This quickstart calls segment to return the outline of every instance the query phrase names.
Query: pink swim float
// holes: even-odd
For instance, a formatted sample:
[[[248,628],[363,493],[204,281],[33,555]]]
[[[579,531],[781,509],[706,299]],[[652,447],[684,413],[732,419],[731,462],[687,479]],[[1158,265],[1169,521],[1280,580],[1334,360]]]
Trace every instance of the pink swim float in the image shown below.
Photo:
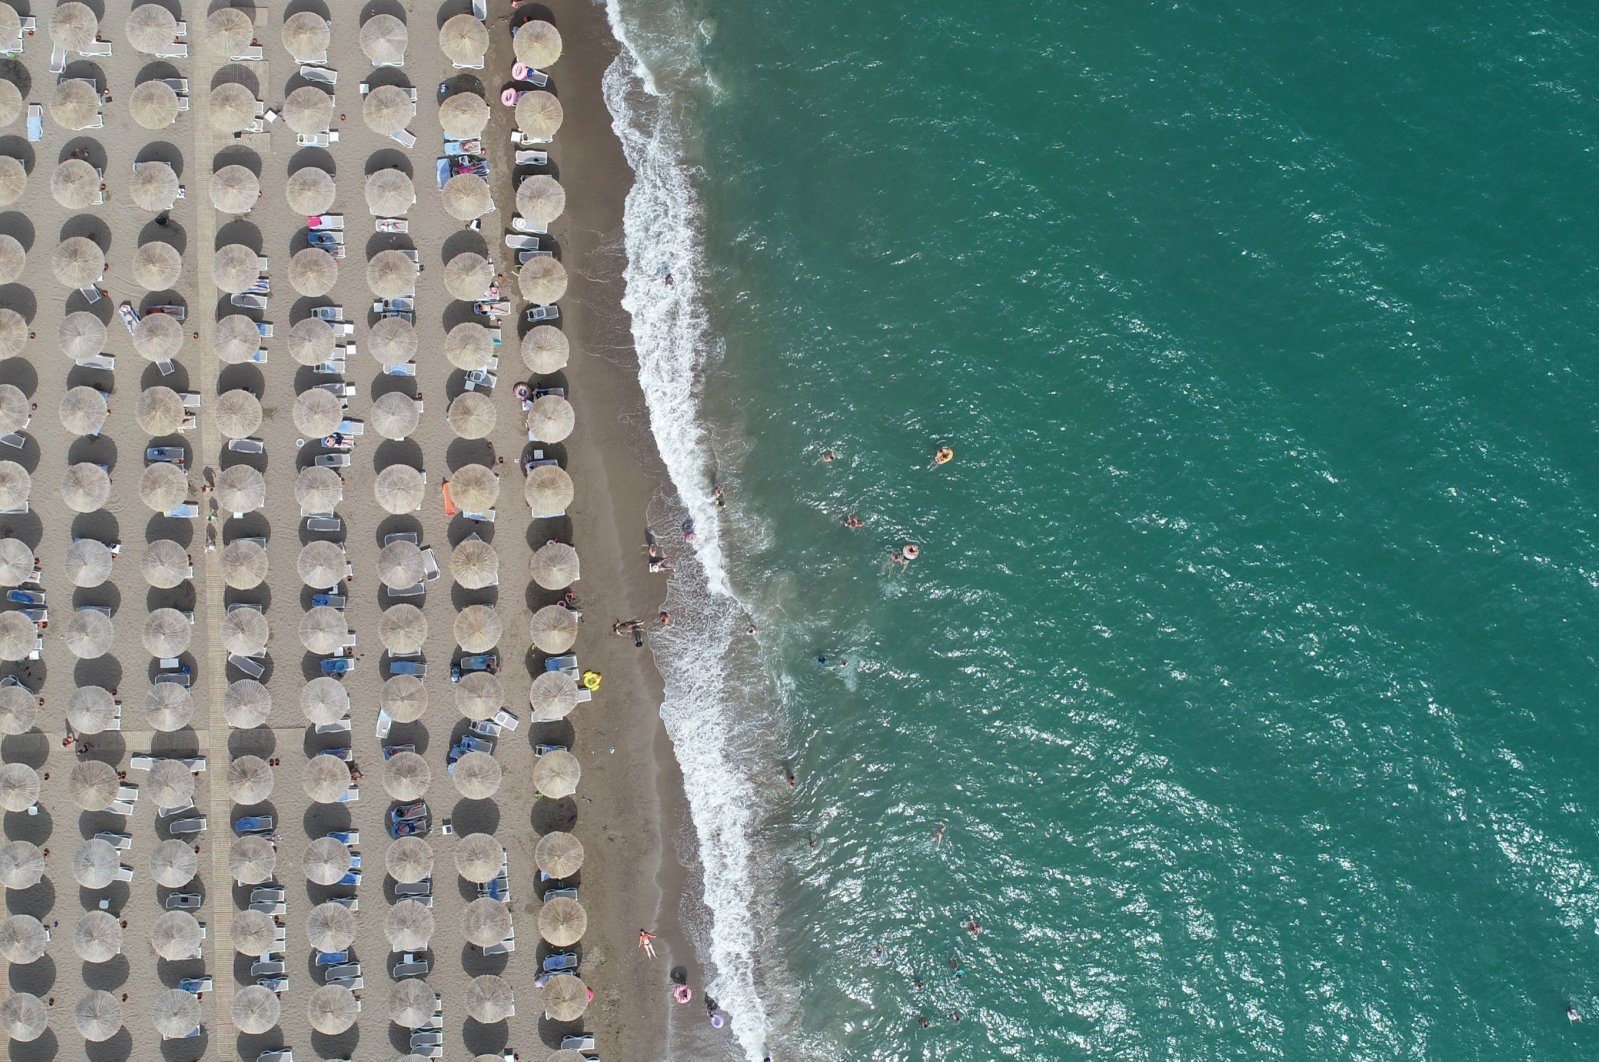
[[[689,1003],[693,997],[693,991],[688,985],[679,985],[674,988],[673,993],[675,1002],[680,1005]]]
[[[513,88],[507,88],[502,93],[500,98],[503,106],[513,107],[517,104],[519,97],[518,89]]]
[[[512,72],[512,76],[515,80],[524,81],[528,81],[532,69],[522,62],[518,62],[513,65]]]

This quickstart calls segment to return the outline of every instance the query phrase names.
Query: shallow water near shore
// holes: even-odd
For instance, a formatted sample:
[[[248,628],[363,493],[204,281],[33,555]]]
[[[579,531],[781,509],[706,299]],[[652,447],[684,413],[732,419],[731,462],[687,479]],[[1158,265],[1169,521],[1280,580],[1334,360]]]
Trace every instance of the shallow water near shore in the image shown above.
[[[677,489],[655,527],[681,553],[676,521],[693,516],[701,560],[680,565],[669,602],[677,621],[656,643],[714,919],[698,931],[736,1035],[716,1034],[730,1057],[819,1058],[1579,1058],[1593,1045],[1563,1009],[1599,1012],[1594,662],[1599,564],[1593,541],[1595,213],[1587,75],[1599,53],[1599,20],[1577,5],[1491,3],[1463,12],[1041,5],[981,12],[959,5],[648,5],[616,0],[612,18],[651,75],[646,87],[625,55],[610,86],[641,182],[629,207],[630,303],[657,438]],[[888,551],[909,541],[923,554],[902,573]]]

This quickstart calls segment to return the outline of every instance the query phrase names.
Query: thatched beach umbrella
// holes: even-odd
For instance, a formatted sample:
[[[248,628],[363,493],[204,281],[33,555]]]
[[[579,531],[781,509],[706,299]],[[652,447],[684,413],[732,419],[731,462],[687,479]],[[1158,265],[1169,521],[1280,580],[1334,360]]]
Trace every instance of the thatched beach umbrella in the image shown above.
[[[24,430],[29,422],[31,415],[29,399],[14,384],[0,384],[0,434]]]
[[[180,808],[192,804],[194,795],[194,777],[187,764],[180,760],[164,759],[155,763],[150,772],[148,785],[149,795],[158,809]]]
[[[248,291],[260,277],[260,256],[251,248],[242,244],[229,244],[215,250],[211,265],[213,280],[217,287],[224,292],[234,294]]]
[[[315,1031],[328,1035],[336,1035],[344,1032],[354,1025],[359,1013],[359,1003],[351,991],[341,985],[325,985],[312,991],[307,1007],[308,1020]]]
[[[293,408],[293,421],[298,430],[308,436],[319,437],[333,433],[344,418],[344,406],[339,397],[326,390],[314,387],[297,394]]]
[[[268,761],[258,756],[247,755],[234,758],[229,762],[226,779],[229,796],[235,803],[243,805],[257,804],[269,798],[274,786],[274,771]]]
[[[405,22],[391,14],[381,13],[371,17],[362,24],[359,39],[360,48],[374,66],[402,66],[408,43],[408,29]]]
[[[263,507],[265,502],[265,482],[261,471],[246,465],[235,465],[223,470],[217,477],[214,496],[224,512],[241,513],[250,512]]]
[[[229,856],[230,874],[237,883],[246,885],[259,884],[271,880],[275,872],[276,860],[276,848],[265,838],[258,835],[247,835],[235,838],[230,847]]]
[[[385,921],[385,935],[392,948],[397,951],[419,950],[427,947],[434,929],[434,921],[431,909],[418,900],[406,899],[397,902],[388,912]],[[432,1001],[430,997],[428,1004],[428,1015],[432,1013]],[[420,838],[405,838],[401,840],[420,840]],[[422,983],[416,981],[404,983]]]
[[[513,50],[517,61],[535,69],[543,69],[558,60],[562,51],[561,37],[557,29],[548,22],[535,19],[525,22],[517,28],[513,36]]]
[[[419,346],[419,341],[412,323],[400,317],[387,317],[379,320],[369,332],[369,350],[376,361],[386,369],[414,360]]]
[[[374,481],[374,492],[377,502],[384,511],[398,516],[419,510],[424,498],[426,482],[422,472],[407,465],[390,465],[379,472]]]
[[[295,133],[315,134],[329,131],[333,114],[333,97],[321,88],[311,85],[307,85],[296,89],[286,97],[283,107],[284,120]]]
[[[265,580],[269,567],[268,553],[260,543],[244,539],[237,539],[223,547],[221,558],[221,568],[224,581],[227,586],[234,589],[251,589],[257,587]]]
[[[79,385],[71,388],[66,392],[59,409],[59,415],[63,426],[69,433],[80,436],[97,435],[102,430],[109,413],[108,404],[104,393],[93,387]]]
[[[501,684],[497,676],[488,672],[480,671],[465,674],[455,686],[454,697],[457,710],[468,719],[478,721],[492,718],[505,703]]]
[[[35,995],[25,992],[13,992],[0,1005],[0,1027],[10,1040],[17,1042],[30,1042],[39,1038],[48,1029],[48,1011],[45,1003]]]
[[[498,584],[499,564],[498,554],[492,545],[474,534],[461,541],[452,553],[450,561],[451,576],[457,584],[467,589],[479,589]]]
[[[95,990],[88,992],[74,1008],[74,1024],[79,1034],[87,1040],[94,1042],[104,1042],[115,1036],[123,1028],[121,1005],[117,997],[105,991]]]
[[[13,586],[32,580],[36,565],[33,550],[25,543],[15,538],[0,538],[0,585]]]
[[[87,288],[99,281],[104,274],[105,264],[104,254],[96,243],[87,237],[75,236],[63,240],[52,256],[52,269],[58,281],[68,288]]]
[[[115,696],[101,686],[77,686],[69,697],[67,711],[67,722],[81,735],[91,735],[103,732],[115,721],[118,707]]]
[[[432,987],[420,978],[409,978],[396,983],[391,987],[389,1001],[389,1021],[406,1028],[418,1029],[431,1022],[435,1011],[437,997]],[[409,950],[412,946],[408,945],[403,949],[395,945],[396,950]],[[417,947],[426,947],[425,943]]]
[[[225,439],[239,439],[251,436],[261,425],[263,414],[259,399],[249,391],[241,389],[229,389],[218,397],[214,411],[217,429]]]
[[[463,221],[471,221],[489,212],[494,208],[491,192],[486,179],[471,173],[461,173],[449,178],[442,190],[444,210],[453,218]]]
[[[543,835],[535,848],[535,862],[538,867],[552,878],[565,879],[577,873],[581,868],[585,852],[580,841],[569,833],[557,831]]]
[[[528,137],[538,141],[547,141],[552,139],[562,124],[564,112],[559,100],[551,93],[544,91],[532,91],[524,94],[517,102],[515,112],[518,127]]]
[[[241,364],[253,359],[261,348],[261,336],[255,320],[247,315],[236,313],[224,317],[216,323],[213,338],[213,348],[219,360],[227,364]]]
[[[41,785],[38,775],[33,768],[21,763],[11,763],[0,766],[0,807],[9,812],[25,812],[37,804]]]
[[[529,699],[534,721],[551,721],[563,718],[570,714],[577,704],[577,681],[570,675],[560,672],[544,672],[535,677],[529,688]]]
[[[19,685],[0,687],[0,734],[15,736],[27,733],[33,728],[39,709],[39,699],[27,689]]]
[[[23,104],[20,90],[13,81],[0,81],[0,126],[9,126],[21,116]],[[12,25],[17,19],[15,9],[6,4],[0,15],[0,40],[15,40],[19,30],[13,30]]]
[[[489,974],[474,977],[468,990],[467,1005],[469,1015],[478,1022],[491,1023],[503,1021],[515,1014],[515,996],[510,982],[498,975]]]
[[[0,308],[0,358],[12,358],[22,354],[30,338],[27,322],[20,313],[9,308]]]
[[[414,293],[418,270],[417,265],[406,254],[397,250],[383,250],[374,255],[367,264],[366,275],[369,288],[379,298],[396,298]]]
[[[205,37],[218,55],[231,56],[242,54],[245,48],[249,47],[254,37],[254,25],[249,14],[238,8],[219,8],[206,16]]]
[[[209,184],[211,200],[215,209],[226,214],[244,214],[252,210],[260,195],[260,185],[257,176],[243,165],[234,164],[225,166],[214,173]]]
[[[468,653],[482,653],[490,651],[498,644],[502,629],[502,624],[497,612],[492,605],[478,604],[468,606],[457,613],[454,623],[454,632],[457,644]]]
[[[173,390],[162,385],[157,385],[147,389],[141,393],[135,408],[135,417],[142,431],[152,436],[161,436],[175,434],[181,427],[185,414],[182,398]],[[93,344],[95,353],[101,349],[100,344]],[[149,466],[153,468],[170,467],[163,464]],[[102,326],[101,334],[102,342],[104,334]],[[183,472],[175,469],[181,477]],[[185,476],[184,485],[185,491],[187,482]]]
[[[558,442],[567,438],[575,425],[575,413],[569,401],[558,395],[544,395],[536,398],[527,415],[528,428],[536,440],[549,443]]]
[[[444,268],[444,287],[453,298],[464,300],[481,299],[494,278],[494,266],[490,260],[474,252],[463,252],[451,258]]]
[[[335,470],[315,465],[302,469],[296,478],[296,499],[300,506],[302,515],[330,514],[343,498],[343,481]]]
[[[388,872],[397,882],[408,883],[420,881],[430,876],[432,872],[434,859],[431,847],[424,838],[414,837],[401,837],[391,845],[385,855],[385,865]]]
[[[170,539],[161,539],[147,544],[141,563],[141,573],[151,587],[166,589],[175,588],[190,577],[191,562],[188,553],[182,545]]]
[[[486,513],[495,506],[499,492],[499,480],[497,474],[489,467],[477,464],[467,464],[456,470],[451,477],[451,492],[456,505],[465,513]]]
[[[320,215],[332,207],[336,196],[336,188],[333,176],[320,168],[306,167],[298,170],[289,176],[285,184],[286,199],[290,209],[296,213],[307,216]]]
[[[225,82],[212,88],[208,99],[209,123],[214,132],[225,134],[239,133],[254,124],[258,102],[251,88],[237,82]]]
[[[458,843],[454,855],[455,866],[460,876],[469,881],[477,883],[488,882],[498,875],[504,853],[502,845],[494,836],[482,833],[474,833],[462,837]],[[488,941],[493,943],[502,938],[503,934]]]
[[[339,903],[325,902],[314,907],[307,919],[306,926],[308,942],[313,949],[322,952],[335,952],[347,948],[354,940],[356,929],[356,920],[354,914]],[[313,762],[318,759],[332,759],[320,756],[313,758]]]
[[[23,276],[26,266],[26,250],[16,238],[8,234],[0,234],[0,283],[11,283]]]
[[[76,513],[89,513],[104,507],[111,495],[111,483],[109,474],[99,465],[87,462],[68,465],[61,488],[61,496],[67,507]]]
[[[571,476],[563,469],[553,464],[534,468],[525,478],[524,496],[534,517],[552,517],[564,514],[573,500],[575,489]]]
[[[129,42],[137,51],[149,55],[155,55],[170,50],[176,39],[177,23],[171,12],[159,4],[153,2],[134,7],[124,23]]]
[[[158,732],[171,733],[180,730],[192,720],[194,712],[193,698],[188,688],[176,683],[158,683],[151,686],[146,695],[144,706],[147,721],[151,729]]]
[[[492,754],[481,751],[470,751],[465,754],[452,766],[451,777],[460,795],[468,799],[480,800],[491,798],[499,789],[502,778],[502,768]]]
[[[541,304],[554,303],[565,295],[568,284],[568,277],[564,266],[552,257],[538,257],[523,266],[518,277],[520,293],[530,303]]]
[[[385,609],[380,617],[379,638],[384,647],[392,654],[411,655],[421,651],[425,642],[428,630],[427,620],[421,609],[413,605],[401,603]]]
[[[73,78],[59,82],[54,86],[49,105],[50,113],[55,122],[69,130],[83,130],[95,125],[100,119],[100,97],[88,80]]]
[[[446,56],[457,66],[480,66],[489,44],[488,32],[483,23],[470,14],[463,13],[451,17],[441,26],[439,36],[440,47]]]
[[[0,923],[0,954],[11,964],[29,964],[43,957],[49,938],[49,933],[37,918],[24,914],[13,914]]]
[[[375,171],[367,176],[365,183],[365,194],[370,213],[379,217],[403,215],[416,200],[412,178],[402,170],[389,168]]]
[[[181,888],[193,879],[198,869],[198,859],[193,847],[183,840],[169,839],[158,843],[151,857],[151,872],[158,885],[171,889]]]
[[[174,315],[163,313],[149,313],[139,320],[133,332],[133,346],[136,352],[151,362],[161,362],[171,360],[181,349],[184,337],[182,325]]]
[[[409,437],[417,428],[420,418],[416,400],[402,392],[392,391],[379,396],[372,405],[369,419],[372,427],[382,438],[399,440]]]
[[[319,61],[325,57],[331,38],[331,29],[327,20],[320,15],[306,10],[287,17],[283,24],[282,37],[284,47],[297,62],[305,63]]]
[[[490,115],[489,104],[476,92],[459,92],[448,97],[440,104],[439,113],[440,124],[447,136],[463,139],[479,136],[487,125]]]
[[[425,795],[431,784],[431,770],[424,758],[415,752],[400,752],[394,754],[384,761],[383,768],[384,789],[394,800],[407,801],[419,799]]]
[[[534,788],[539,795],[554,799],[561,799],[574,794],[581,777],[581,768],[577,757],[567,751],[556,750],[540,754],[535,761],[532,776]]]
[[[469,902],[462,916],[463,934],[470,943],[483,947],[491,946],[507,938],[512,933],[513,919],[509,906],[498,900],[484,897]],[[498,873],[498,864],[494,870]]]
[[[526,177],[518,186],[516,196],[517,211],[536,224],[546,226],[557,219],[564,211],[566,200],[565,188],[554,177],[542,174]]]
[[[311,758],[304,775],[303,786],[307,796],[317,803],[337,803],[350,787],[350,777],[347,765],[337,757],[329,755],[318,755]]]
[[[378,558],[378,576],[383,585],[397,589],[402,589],[419,584],[425,575],[422,552],[416,544],[405,540],[400,540],[386,545],[380,550]]]
[[[0,613],[0,659],[11,661],[21,661],[34,651],[39,635],[38,629],[34,622],[20,612]]]
[[[177,657],[188,649],[193,637],[194,624],[188,616],[174,608],[159,608],[148,614],[143,630],[143,643],[147,652],[153,657]]]
[[[446,336],[444,351],[446,357],[454,366],[468,371],[487,368],[491,364],[494,354],[493,336],[485,327],[474,322],[463,322],[453,327]]]
[[[588,1003],[588,988],[577,976],[568,973],[557,975],[546,982],[543,990],[545,1013],[551,1020],[566,1022],[575,1021],[582,1017]]]
[[[306,848],[302,862],[304,872],[308,880],[319,885],[333,885],[351,869],[352,857],[349,848],[336,838],[325,837],[312,841]]]
[[[27,172],[22,162],[11,156],[0,156],[0,205],[12,205],[21,199],[26,192],[27,180]]]
[[[318,366],[328,361],[333,354],[336,338],[331,326],[319,317],[307,317],[293,324],[290,330],[289,343],[290,354],[299,365]]]
[[[547,374],[558,372],[569,363],[569,344],[565,333],[551,325],[539,325],[529,331],[523,338],[521,346],[522,358],[528,369],[534,373]]]
[[[98,196],[101,179],[95,167],[82,159],[68,158],[59,163],[51,177],[51,193],[58,203],[69,210],[84,210],[93,205]]]
[[[339,650],[348,636],[347,622],[342,611],[328,606],[316,606],[303,616],[299,626],[299,631],[302,642],[308,651],[317,654],[330,654]]]
[[[558,654],[568,652],[576,642],[579,621],[572,611],[559,605],[547,605],[534,613],[530,621],[530,638],[539,651],[548,654]]]
[[[389,136],[405,129],[415,115],[416,106],[407,90],[395,85],[381,85],[371,89],[362,101],[362,116],[366,124],[372,131],[384,136]]]
[[[93,42],[98,32],[98,19],[93,10],[86,5],[75,0],[68,0],[58,4],[49,19],[48,28],[52,42],[57,48],[67,51],[82,51]]]
[[[309,297],[319,297],[327,294],[337,281],[338,271],[337,261],[326,251],[319,248],[305,248],[295,254],[290,261],[289,276],[291,285],[299,294]]]
[[[269,622],[264,614],[249,608],[234,608],[225,613],[221,626],[222,643],[228,652],[242,656],[255,656],[265,652],[269,638]]]
[[[344,579],[348,566],[346,556],[342,546],[335,542],[318,540],[308,543],[301,549],[296,568],[303,583],[313,589],[324,590],[337,586]]]
[[[314,725],[330,725],[343,719],[349,714],[351,702],[349,692],[338,680],[330,676],[317,676],[304,685],[301,695],[302,709],[307,719]]]
[[[109,962],[121,953],[123,936],[119,920],[105,911],[93,910],[84,913],[74,927],[73,938],[74,951],[84,962],[97,963]]]
[[[179,99],[175,90],[161,79],[151,79],[136,85],[129,97],[129,112],[135,123],[144,129],[153,131],[166,128],[175,122],[180,111]]]
[[[564,897],[558,897],[543,904],[539,917],[540,932],[545,941],[558,947],[568,947],[577,943],[586,931],[587,923],[586,912],[577,900]]]
[[[65,635],[68,650],[79,659],[97,659],[109,652],[113,641],[112,618],[97,610],[84,608],[73,613],[68,619]]]
[[[580,578],[579,556],[573,547],[565,543],[549,542],[535,551],[530,566],[530,575],[541,588],[552,590],[564,589]]]
[[[45,867],[42,850],[30,842],[18,840],[6,843],[0,850],[0,885],[9,890],[26,890],[42,880]]]
[[[248,729],[265,725],[271,711],[272,703],[269,691],[259,680],[247,678],[232,682],[224,692],[222,704],[224,715],[229,726],[236,729]]]
[[[151,931],[152,945],[158,956],[169,961],[175,961],[199,957],[204,939],[199,923],[189,911],[176,910],[164,912],[157,917]]]
[[[232,920],[231,933],[236,951],[240,954],[250,956],[260,956],[268,953],[273,949],[277,935],[275,922],[272,916],[258,911],[245,910],[235,913]],[[263,837],[251,837],[247,839],[264,841]]]
[[[188,494],[188,477],[182,469],[172,464],[163,462],[147,466],[140,475],[140,495],[145,504],[154,511],[164,513],[172,511],[184,502]]]
[[[109,842],[94,837],[80,845],[73,856],[73,878],[82,887],[96,890],[106,888],[114,879],[119,866],[117,851]]]
[[[425,712],[428,704],[427,688],[419,678],[407,675],[395,675],[385,681],[380,693],[380,707],[395,722],[413,722],[421,718]]]
[[[281,1003],[277,994],[263,985],[247,985],[234,995],[231,1005],[232,1022],[240,1032],[253,1035],[265,1034],[277,1025],[281,1017]]]

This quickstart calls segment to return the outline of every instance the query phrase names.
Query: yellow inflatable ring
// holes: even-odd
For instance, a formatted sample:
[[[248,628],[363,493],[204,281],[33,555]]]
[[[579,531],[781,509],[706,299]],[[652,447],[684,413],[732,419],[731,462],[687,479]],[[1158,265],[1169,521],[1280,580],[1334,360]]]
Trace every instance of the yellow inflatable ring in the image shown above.
[[[582,683],[585,688],[591,691],[597,691],[600,686],[602,677],[599,673],[592,671],[586,671],[582,677]]]

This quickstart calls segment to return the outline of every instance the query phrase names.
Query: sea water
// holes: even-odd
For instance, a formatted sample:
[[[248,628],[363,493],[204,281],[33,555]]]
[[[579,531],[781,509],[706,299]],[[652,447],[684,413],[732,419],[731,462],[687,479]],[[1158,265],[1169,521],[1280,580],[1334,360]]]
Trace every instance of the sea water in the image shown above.
[[[694,932],[732,1027],[704,1042],[709,1058],[1552,1059],[1592,1057],[1595,1035],[1565,1012],[1599,1014],[1599,735],[1592,721],[1599,623],[1594,421],[1599,9],[1549,0],[1465,5],[1007,4],[610,0],[624,50],[606,83],[637,182],[627,208],[628,300],[653,427],[672,480],[651,521],[680,561],[668,598],[677,622],[654,645],[668,685],[662,713],[684,768],[709,916]],[[922,553],[905,569],[890,557],[908,542]]]

